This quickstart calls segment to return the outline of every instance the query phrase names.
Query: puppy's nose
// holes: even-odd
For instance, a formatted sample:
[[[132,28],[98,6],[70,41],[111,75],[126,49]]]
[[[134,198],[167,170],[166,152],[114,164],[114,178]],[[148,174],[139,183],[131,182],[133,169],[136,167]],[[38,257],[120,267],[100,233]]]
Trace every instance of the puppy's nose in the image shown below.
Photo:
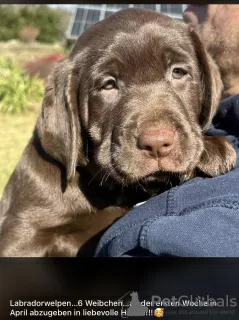
[[[138,147],[139,149],[148,151],[149,155],[155,158],[162,157],[166,157],[171,151],[173,149],[175,134],[172,130],[145,130],[139,135],[137,143],[138,143]]]

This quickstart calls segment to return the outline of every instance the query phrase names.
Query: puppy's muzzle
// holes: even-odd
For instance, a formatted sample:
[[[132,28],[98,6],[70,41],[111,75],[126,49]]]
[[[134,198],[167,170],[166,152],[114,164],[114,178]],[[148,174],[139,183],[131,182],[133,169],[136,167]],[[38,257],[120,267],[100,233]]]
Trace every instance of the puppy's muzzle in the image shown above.
[[[147,155],[155,159],[168,156],[171,152],[173,149],[175,145],[175,133],[172,129],[172,128],[161,126],[160,128],[156,129],[151,128],[145,129],[144,130],[139,136],[137,140],[137,147],[141,150],[142,150],[146,151]]]

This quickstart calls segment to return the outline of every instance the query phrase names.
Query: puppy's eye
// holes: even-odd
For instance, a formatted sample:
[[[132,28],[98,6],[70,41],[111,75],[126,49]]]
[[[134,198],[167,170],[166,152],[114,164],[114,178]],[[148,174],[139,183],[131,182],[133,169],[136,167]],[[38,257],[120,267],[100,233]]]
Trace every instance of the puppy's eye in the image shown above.
[[[103,90],[110,90],[115,89],[117,88],[116,83],[117,82],[113,79],[110,79],[106,81],[102,87]]]
[[[187,73],[184,69],[180,68],[174,68],[172,71],[172,75],[173,79],[180,79],[186,75]]]

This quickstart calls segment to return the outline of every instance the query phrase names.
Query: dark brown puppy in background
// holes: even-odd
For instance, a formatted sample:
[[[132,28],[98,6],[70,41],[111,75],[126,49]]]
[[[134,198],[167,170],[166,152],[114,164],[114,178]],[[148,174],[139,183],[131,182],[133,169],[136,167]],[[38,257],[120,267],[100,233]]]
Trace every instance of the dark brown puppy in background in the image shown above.
[[[222,137],[207,137],[203,135],[207,129],[216,110],[220,97],[222,87],[218,69],[203,47],[196,33],[184,24],[157,13],[139,9],[128,9],[117,13],[94,26],[79,38],[69,57],[57,65],[48,82],[42,108],[33,136],[26,149],[6,188],[1,204],[0,256],[76,256],[78,251],[87,242],[125,213],[136,203],[148,198],[163,185],[182,181],[193,175],[196,169],[211,176],[226,172],[232,168],[235,162],[235,154],[230,144]]]

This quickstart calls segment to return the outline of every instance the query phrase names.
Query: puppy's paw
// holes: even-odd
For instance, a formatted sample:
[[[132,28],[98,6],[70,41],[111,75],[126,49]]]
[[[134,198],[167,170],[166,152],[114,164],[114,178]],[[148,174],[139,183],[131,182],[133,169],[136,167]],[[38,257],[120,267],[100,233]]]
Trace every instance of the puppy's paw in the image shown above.
[[[236,164],[236,153],[230,142],[225,137],[221,136],[216,137],[206,136],[204,138],[204,150],[201,157],[200,161],[197,168],[207,175],[213,177],[224,174],[234,168]]]

